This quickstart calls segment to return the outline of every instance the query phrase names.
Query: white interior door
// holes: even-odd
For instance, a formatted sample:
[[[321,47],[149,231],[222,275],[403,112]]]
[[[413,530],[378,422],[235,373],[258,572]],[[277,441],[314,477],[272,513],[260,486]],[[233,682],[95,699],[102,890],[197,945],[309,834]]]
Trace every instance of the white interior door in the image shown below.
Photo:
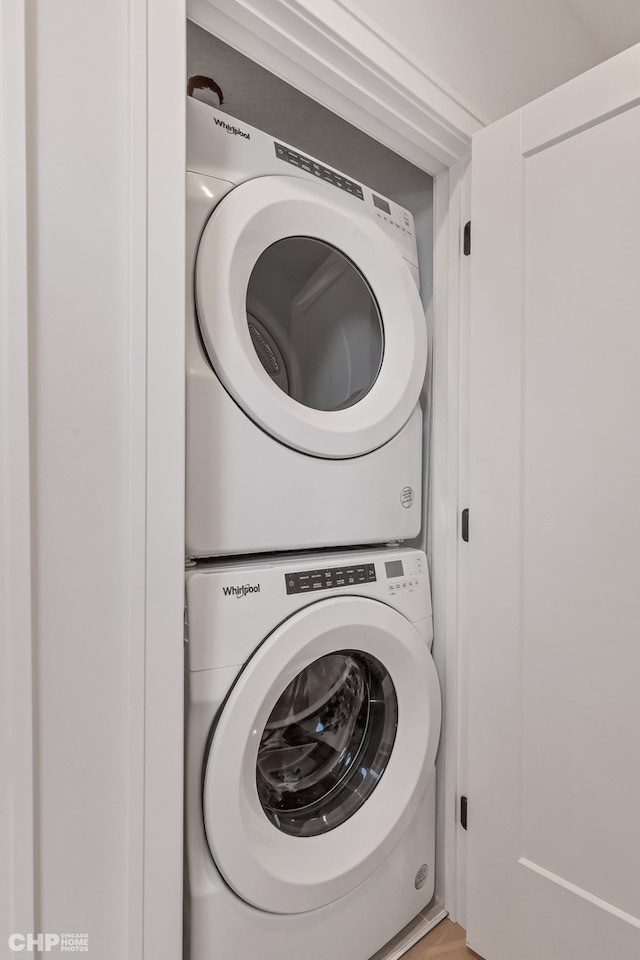
[[[640,50],[638,46],[488,128],[474,139],[471,353],[471,486],[469,562],[469,819],[468,944],[489,960],[603,960],[636,960],[640,955],[640,602],[640,516],[636,507],[640,480]]]

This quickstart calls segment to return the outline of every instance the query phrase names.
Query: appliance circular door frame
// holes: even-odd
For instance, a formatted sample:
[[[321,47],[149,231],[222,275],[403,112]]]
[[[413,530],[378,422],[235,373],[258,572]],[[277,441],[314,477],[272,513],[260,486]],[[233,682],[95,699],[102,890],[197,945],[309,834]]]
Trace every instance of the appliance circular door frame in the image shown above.
[[[203,787],[203,813],[208,845],[217,867],[236,894],[255,907],[272,913],[291,914],[319,908],[341,898],[368,877],[390,854],[407,827],[422,798],[435,761],[441,718],[441,697],[436,671],[428,646],[413,625],[402,614],[378,600],[351,596],[329,598],[311,604],[284,621],[259,647],[240,674],[221,711],[209,745]],[[347,649],[361,651],[378,659],[391,676],[398,703],[398,722],[394,745],[387,765],[374,791],[347,821],[327,832],[306,838],[283,833],[269,820],[260,803],[256,781],[258,749],[265,726],[277,700],[294,678],[318,658]]]
[[[364,455],[384,445],[404,426],[415,407],[423,385],[427,356],[426,324],[418,290],[409,269],[397,247],[373,221],[357,209],[355,198],[349,205],[337,202],[328,186],[285,176],[268,176],[241,183],[218,203],[204,228],[197,253],[195,279],[196,304],[203,341],[215,371],[228,392],[254,422],[284,444],[312,456],[341,459]],[[254,348],[248,327],[246,298],[250,276],[259,257],[272,243],[297,236],[320,240],[335,248],[356,266],[370,288],[379,309],[383,328],[384,350],[378,377],[363,398],[352,406],[336,411],[317,410],[291,399],[266,374]]]

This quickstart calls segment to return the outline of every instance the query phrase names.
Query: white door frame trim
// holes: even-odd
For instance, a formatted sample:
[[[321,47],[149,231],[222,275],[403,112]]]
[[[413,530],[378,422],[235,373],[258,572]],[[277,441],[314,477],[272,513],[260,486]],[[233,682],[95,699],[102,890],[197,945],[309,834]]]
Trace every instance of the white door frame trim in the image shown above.
[[[0,765],[7,784],[0,797],[0,861],[3,865],[0,881],[0,927],[9,934],[35,930],[36,919],[36,865],[34,861],[34,743],[32,633],[31,487],[28,266],[27,227],[27,150],[26,15],[24,4],[15,0],[0,0],[0,485],[0,730]]]
[[[144,434],[144,458],[135,480],[145,480],[138,494],[139,571],[144,571],[144,649],[143,673],[144,731],[143,754],[137,758],[144,771],[144,802],[139,830],[143,862],[142,914],[143,960],[174,960],[182,955],[183,769],[183,717],[184,662],[183,653],[184,565],[185,337],[185,237],[186,25],[184,4],[175,0],[131,0],[146,20],[145,48],[138,49],[145,67],[144,92],[131,90],[132,112],[138,106],[147,113],[137,139],[134,125],[131,140],[140,160],[132,191],[132,224],[138,223],[144,287],[147,326],[138,328],[138,336],[145,336],[145,351],[132,371],[132,409],[140,428],[137,441],[132,420],[132,470]],[[135,221],[136,204],[146,216]],[[132,507],[132,533],[136,521]]]

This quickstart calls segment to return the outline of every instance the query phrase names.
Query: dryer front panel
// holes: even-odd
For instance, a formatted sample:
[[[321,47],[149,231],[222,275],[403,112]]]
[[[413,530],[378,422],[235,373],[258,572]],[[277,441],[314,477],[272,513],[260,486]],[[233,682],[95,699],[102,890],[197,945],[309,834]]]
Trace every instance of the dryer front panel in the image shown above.
[[[329,187],[282,175],[249,180],[231,191],[214,210],[205,227],[197,253],[195,277],[195,299],[202,340],[212,366],[227,390],[248,416],[272,436],[292,448],[318,457],[345,458],[362,455],[383,445],[405,425],[418,400],[426,369],[427,345],[424,312],[409,267],[392,241],[358,207],[357,197],[336,200]]]
[[[234,891],[253,906],[273,913],[298,913],[324,906],[355,888],[380,865],[397,844],[420,803],[433,768],[440,727],[440,693],[435,669],[427,644],[407,618],[382,602],[352,596],[316,601],[288,619],[269,636],[245,666],[224,705],[213,732],[205,767],[203,802],[206,835],[215,864]]]

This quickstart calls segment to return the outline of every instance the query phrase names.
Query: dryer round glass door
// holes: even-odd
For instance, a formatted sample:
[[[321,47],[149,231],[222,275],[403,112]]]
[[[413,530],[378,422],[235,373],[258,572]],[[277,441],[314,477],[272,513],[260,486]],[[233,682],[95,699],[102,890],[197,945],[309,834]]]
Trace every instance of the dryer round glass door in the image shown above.
[[[350,196],[336,198],[332,187],[277,175],[249,181],[233,189],[215,208],[203,231],[196,258],[195,299],[202,340],[212,366],[226,389],[248,416],[274,438],[302,452],[325,458],[356,457],[384,445],[405,425],[418,400],[426,368],[427,344],[424,314],[414,279],[397,246],[362,209],[362,201]]]
[[[262,644],[242,670],[216,722],[205,761],[203,812],[208,844],[217,867],[236,894],[257,908],[277,913],[298,913],[324,906],[355,888],[387,858],[415,814],[433,771],[440,726],[440,694],[435,668],[427,645],[410,621],[380,601],[356,597],[335,597],[313,603],[286,620]]]
[[[383,327],[376,300],[366,281],[353,264],[337,250],[326,243],[306,237],[292,237],[275,242],[261,254],[251,273],[247,293],[247,320],[253,345],[265,371],[287,396],[304,406],[323,411],[340,411],[364,399],[376,380],[383,361]]]

